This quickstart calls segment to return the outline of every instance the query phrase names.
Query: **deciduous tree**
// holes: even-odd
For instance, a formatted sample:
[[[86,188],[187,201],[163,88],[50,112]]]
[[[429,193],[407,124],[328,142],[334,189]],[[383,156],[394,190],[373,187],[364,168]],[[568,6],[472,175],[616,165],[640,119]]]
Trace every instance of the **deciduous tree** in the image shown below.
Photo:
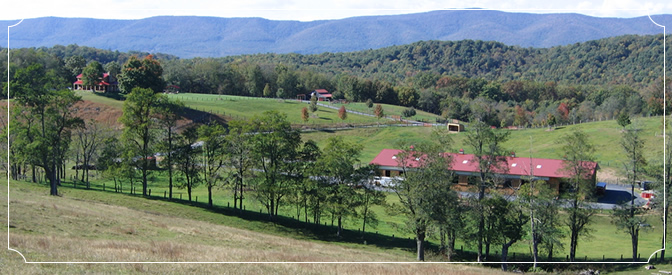
[[[338,111],[338,117],[342,120],[348,119],[347,118],[347,112],[345,106],[341,106]]]
[[[290,124],[287,120],[286,115],[275,111],[267,111],[259,116],[255,116],[252,120],[252,128],[255,133],[250,139],[253,145],[253,157],[260,175],[256,180],[256,191],[255,196],[266,208],[270,217],[274,219],[277,215],[282,198],[287,195],[293,182],[292,175],[288,173],[293,169],[297,155],[297,149],[301,141],[299,132],[291,128]]]
[[[578,130],[562,137],[558,142],[561,146],[561,151],[564,155],[564,160],[562,169],[571,175],[569,179],[570,188],[566,195],[569,200],[569,207],[565,209],[568,213],[568,217],[565,223],[569,228],[570,240],[570,251],[569,260],[574,262],[578,245],[579,237],[588,234],[588,226],[595,211],[589,205],[584,202],[592,196],[593,187],[593,179],[591,176],[596,168],[594,160],[594,147],[588,140],[588,136],[583,132]]]
[[[395,193],[399,198],[399,204],[391,204],[391,209],[402,214],[406,217],[407,229],[415,235],[416,240],[417,260],[424,261],[425,257],[425,240],[429,227],[433,221],[432,212],[434,205],[439,204],[444,200],[451,199],[439,191],[452,184],[453,175],[447,168],[452,160],[447,154],[443,154],[438,146],[423,144],[412,146],[407,143],[399,143],[399,147],[404,149],[395,157],[401,170],[401,177],[394,180],[393,189]]]
[[[247,121],[237,120],[229,121],[229,134],[226,136],[228,156],[228,162],[232,169],[229,177],[229,181],[233,181],[232,185],[234,193],[234,209],[243,209],[245,180],[251,176],[253,172],[249,169],[253,166],[252,149],[253,151],[252,144],[249,137],[253,132],[251,123]]]
[[[142,174],[143,197],[147,195],[147,181],[150,170],[150,157],[153,157],[153,149],[156,139],[156,135],[153,131],[156,123],[154,119],[157,110],[156,106],[159,97],[151,89],[145,88],[134,88],[124,103],[122,116],[118,119],[124,126],[124,130],[121,138],[128,144],[128,148],[138,157],[139,167]]]
[[[477,260],[480,262],[484,260],[483,253],[483,245],[486,237],[485,233],[485,209],[482,203],[485,196],[485,190],[494,186],[497,174],[505,173],[508,167],[506,157],[508,151],[503,148],[503,143],[507,141],[509,136],[509,132],[496,131],[483,122],[479,121],[473,124],[470,130],[467,134],[467,145],[473,152],[474,157],[471,159],[478,167],[477,185],[478,192],[475,203],[474,212],[475,210],[476,233],[475,237],[477,244]]]
[[[103,76],[104,71],[103,67],[100,63],[96,61],[92,61],[83,69],[82,74],[82,82],[84,86],[95,86],[100,83]]]
[[[385,116],[385,114],[382,105],[378,104],[377,104],[374,109],[374,114],[378,121]]]
[[[329,189],[329,194],[327,201],[333,212],[337,220],[337,236],[341,237],[343,225],[343,219],[347,218],[356,214],[355,210],[360,202],[359,195],[352,186],[359,184],[359,178],[356,173],[354,165],[359,162],[359,157],[363,148],[360,144],[353,143],[345,141],[340,137],[329,138],[321,156],[317,159],[316,166],[321,168],[321,174],[319,177],[323,187]]]
[[[201,176],[201,172],[203,169],[200,162],[203,146],[194,146],[198,139],[198,128],[195,126],[191,126],[183,131],[178,142],[175,153],[175,162],[180,173],[177,182],[177,187],[181,189],[187,188],[188,200],[192,202],[192,193],[193,189],[202,183],[203,179]]]
[[[642,175],[646,165],[646,161],[643,155],[644,151],[644,142],[640,135],[641,128],[631,127],[623,132],[621,144],[627,159],[623,164],[627,179],[631,186],[631,194],[633,194],[629,202],[624,202],[614,209],[612,222],[618,226],[618,228],[629,234],[631,238],[632,252],[632,258],[634,262],[637,259],[638,241],[640,225],[646,221],[641,215],[641,210],[634,203],[634,187],[637,181]]]
[[[226,136],[226,129],[220,124],[201,125],[198,129],[198,136],[203,142],[203,146],[202,150],[204,158],[203,169],[203,182],[205,183],[208,190],[208,203],[209,207],[213,207],[212,194],[212,189],[219,184],[219,182],[223,180],[222,169],[227,160],[228,146]]]
[[[129,93],[135,88],[145,88],[150,89],[156,93],[161,92],[165,87],[165,83],[162,76],[163,70],[158,60],[154,59],[152,55],[149,55],[140,61],[137,57],[133,56],[124,64],[121,70],[121,73],[118,78],[120,90],[125,93]]]
[[[60,90],[64,85],[64,81],[54,75],[51,71],[47,72],[42,65],[36,63],[25,68],[17,70],[10,82],[11,90],[19,108],[15,112],[15,116],[19,122],[16,128],[27,141],[23,144],[27,150],[22,151],[33,164],[42,168],[51,186],[50,195],[58,195],[58,187],[60,183],[59,172],[63,165],[66,151],[69,145],[72,130],[84,122],[74,115],[73,105],[81,99],[69,90]]]
[[[157,94],[156,104],[155,105],[158,125],[164,130],[165,135],[159,143],[159,148],[166,153],[165,154],[166,169],[168,170],[169,186],[169,199],[172,199],[173,189],[173,163],[174,159],[173,155],[175,140],[175,129],[184,105],[182,102],[170,100],[166,95],[161,95]]]

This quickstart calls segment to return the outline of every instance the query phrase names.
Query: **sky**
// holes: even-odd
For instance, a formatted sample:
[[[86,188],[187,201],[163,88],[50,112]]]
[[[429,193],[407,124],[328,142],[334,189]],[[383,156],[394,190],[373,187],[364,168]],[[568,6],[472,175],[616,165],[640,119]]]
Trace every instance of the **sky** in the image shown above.
[[[290,0],[282,1],[260,0],[211,1],[203,0],[165,0],[161,1],[137,0],[111,0],[103,1],[65,0],[61,1],[33,0],[8,0],[1,5],[0,20],[16,20],[49,16],[64,17],[78,17],[108,19],[138,19],[166,15],[187,15],[225,17],[259,17],[274,20],[292,20],[307,21],[348,18],[358,16],[403,14],[423,12],[434,10],[478,8],[514,12],[539,13],[577,13],[599,17],[614,17],[627,18],[659,14],[672,14],[672,0],[606,0],[602,1],[568,0],[557,1],[519,0],[508,1],[494,0],[412,0],[329,0],[325,1],[305,0]]]

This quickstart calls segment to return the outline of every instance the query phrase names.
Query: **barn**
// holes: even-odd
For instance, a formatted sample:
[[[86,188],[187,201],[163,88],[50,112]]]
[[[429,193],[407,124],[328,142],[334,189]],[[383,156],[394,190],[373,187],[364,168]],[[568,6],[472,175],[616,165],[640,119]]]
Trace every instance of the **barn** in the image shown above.
[[[500,187],[511,187],[516,188],[527,182],[531,179],[538,180],[542,180],[548,183],[549,187],[559,192],[561,188],[561,183],[566,181],[572,176],[570,172],[563,168],[565,160],[522,157],[516,157],[514,153],[504,158],[506,161],[506,168],[494,172],[503,180]],[[443,153],[448,155],[453,159],[448,169],[454,171],[457,176],[457,184],[463,186],[469,185],[470,178],[479,176],[479,170],[478,165],[473,154],[466,154],[462,149],[457,153]],[[396,157],[404,150],[392,149],[384,149],[369,163],[378,166],[380,175],[384,177],[392,177],[399,176],[403,171],[400,160]],[[597,170],[600,168],[596,162],[584,162],[590,173],[589,178],[593,186],[595,186]],[[418,167],[417,159],[410,159],[406,161],[407,167]]]

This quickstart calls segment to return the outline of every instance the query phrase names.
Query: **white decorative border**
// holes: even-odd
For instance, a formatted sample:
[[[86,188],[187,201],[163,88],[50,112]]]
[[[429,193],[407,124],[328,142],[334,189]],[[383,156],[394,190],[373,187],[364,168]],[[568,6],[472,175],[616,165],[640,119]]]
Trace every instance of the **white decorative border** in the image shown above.
[[[415,261],[411,262],[59,262],[61,261],[47,262],[41,261],[39,262],[27,261],[25,257],[21,252],[10,247],[9,234],[9,212],[10,176],[7,172],[7,238],[8,244],[7,249],[18,253],[24,259],[24,263],[37,264],[139,264],[165,264],[169,263],[188,264],[213,264],[217,263],[236,264],[479,264],[483,263],[494,264],[500,264],[504,263],[511,264],[609,264],[641,264],[650,263],[655,254],[666,249],[666,234],[667,230],[666,217],[663,217],[663,241],[664,245],[661,249],[654,251],[646,261],[633,262],[539,262],[489,262],[419,262]],[[664,120],[663,127],[663,133],[666,132],[666,52],[666,27],[655,22],[647,11],[648,17],[652,23],[659,27],[663,28],[663,116]],[[13,25],[7,27],[7,58],[9,67],[10,45],[10,28],[17,26],[22,23],[24,19],[21,19],[21,21]],[[666,205],[667,193],[665,179],[667,178],[663,174],[663,182],[664,200],[663,205]],[[549,9],[517,9],[514,11],[554,11]],[[9,133],[9,120],[10,116],[9,109],[9,100],[7,100],[7,130]],[[489,9],[446,9],[449,10],[459,10],[478,11],[491,10]],[[665,152],[667,135],[663,134],[663,152]],[[663,171],[665,171],[666,165],[666,160],[663,156]],[[7,96],[9,99],[10,91],[10,85],[7,85]],[[9,151],[8,149],[7,162],[9,168]],[[9,149],[9,134],[6,142]],[[7,78],[9,82],[9,68],[8,66]],[[506,12],[511,10],[496,10]],[[553,10],[556,11],[564,11],[562,10]]]

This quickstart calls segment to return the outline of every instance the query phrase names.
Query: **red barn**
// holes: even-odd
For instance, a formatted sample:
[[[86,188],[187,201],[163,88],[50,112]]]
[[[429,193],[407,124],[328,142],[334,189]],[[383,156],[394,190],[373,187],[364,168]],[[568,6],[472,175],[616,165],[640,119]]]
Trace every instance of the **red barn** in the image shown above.
[[[316,89],[318,90],[314,90],[311,94],[311,98],[312,97],[316,96],[318,99],[318,101],[330,101],[332,98],[332,94],[331,94],[325,89]]]
[[[507,169],[501,169],[501,171],[493,171],[506,181],[503,184],[516,188],[525,182],[529,181],[531,177],[537,180],[543,180],[547,182],[553,190],[559,191],[561,182],[573,176],[567,171],[563,167],[564,160],[521,157],[517,157],[513,154],[505,158]],[[463,185],[468,185],[468,181],[470,177],[477,177],[479,173],[478,163],[474,161],[475,156],[471,154],[464,154],[464,150],[460,150],[460,153],[443,153],[448,155],[453,159],[448,169],[454,171],[458,178],[458,184]],[[402,171],[400,160],[396,157],[403,151],[395,149],[383,149],[370,163],[378,166],[382,176],[387,177],[399,176]],[[597,170],[600,168],[596,162],[586,162],[585,164],[590,171],[590,180],[595,186]],[[407,167],[413,168],[419,165],[417,159],[408,159],[406,162]]]

